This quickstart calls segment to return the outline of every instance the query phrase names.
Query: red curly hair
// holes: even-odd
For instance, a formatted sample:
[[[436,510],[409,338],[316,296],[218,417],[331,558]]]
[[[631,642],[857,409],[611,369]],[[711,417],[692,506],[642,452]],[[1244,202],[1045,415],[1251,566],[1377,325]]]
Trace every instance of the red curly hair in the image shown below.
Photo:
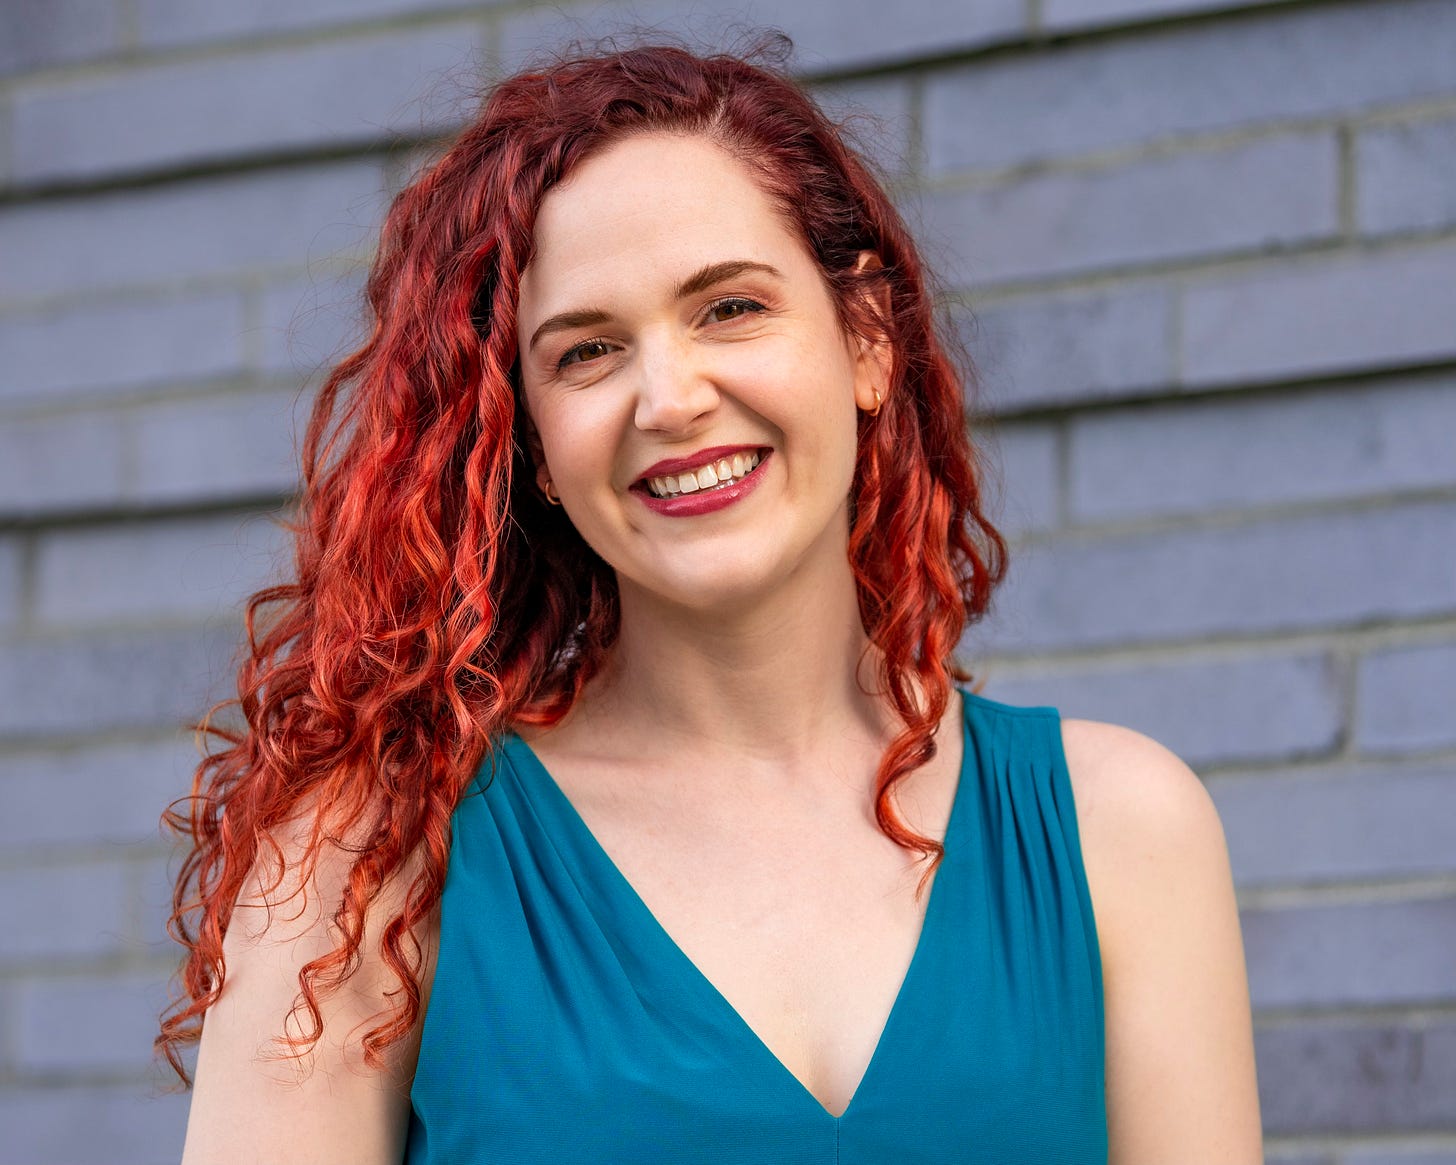
[[[199,763],[191,795],[168,809],[163,822],[189,843],[177,880],[169,929],[186,948],[178,997],[164,1016],[156,1046],[186,1083],[180,1048],[199,1038],[203,1014],[224,988],[223,936],[249,873],[271,861],[283,879],[279,829],[304,814],[311,825],[300,868],[305,879],[339,823],[346,823],[351,864],[333,919],[337,947],[300,968],[296,1034],[280,1038],[297,1056],[321,1036],[320,999],[359,967],[366,911],[389,880],[414,870],[399,912],[384,927],[378,953],[401,987],[363,1039],[372,1066],[420,1020],[423,953],[412,935],[435,914],[444,887],[453,810],[496,740],[514,727],[557,723],[602,664],[619,630],[616,576],[534,487],[517,366],[517,297],[542,197],[584,159],[628,135],[654,131],[705,135],[743,161],[815,255],[847,333],[890,338],[895,365],[881,413],[860,420],[849,551],[865,632],[881,654],[883,688],[904,726],[878,763],[876,819],[887,837],[938,862],[941,845],[908,829],[892,808],[891,788],[935,754],[934,736],[956,680],[971,678],[950,658],[968,621],[982,616],[1005,569],[1005,543],[982,512],[977,466],[965,429],[963,383],[936,332],[926,274],[907,228],[865,162],[781,65],[656,45],[568,58],[499,82],[449,151],[392,201],[366,289],[374,324],[367,342],[337,365],[321,389],[303,442],[301,503],[295,522],[296,580],[258,592],[247,604],[247,642],[235,699],[213,709],[198,728],[224,744]],[[234,730],[214,719],[225,708],[242,716]],[[855,269],[864,250],[879,256],[880,267]],[[889,317],[872,309],[888,289]],[[780,37],[752,55],[766,60]]]

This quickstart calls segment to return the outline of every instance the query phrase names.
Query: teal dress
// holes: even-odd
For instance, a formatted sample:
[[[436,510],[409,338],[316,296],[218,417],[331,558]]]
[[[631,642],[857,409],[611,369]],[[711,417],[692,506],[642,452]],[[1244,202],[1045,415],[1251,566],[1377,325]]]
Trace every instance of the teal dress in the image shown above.
[[[993,1165],[1092,1165],[1106,1160],[1103,1003],[1100,958],[1056,709],[1013,707],[965,693],[965,757],[917,948],[866,1072],[845,1113],[833,1117],[776,1058],[661,927],[524,742],[507,736],[458,808],[442,908],[439,954],[413,1088],[407,1160],[412,1165],[543,1165],[567,1162],[894,1165],[965,1162]]]

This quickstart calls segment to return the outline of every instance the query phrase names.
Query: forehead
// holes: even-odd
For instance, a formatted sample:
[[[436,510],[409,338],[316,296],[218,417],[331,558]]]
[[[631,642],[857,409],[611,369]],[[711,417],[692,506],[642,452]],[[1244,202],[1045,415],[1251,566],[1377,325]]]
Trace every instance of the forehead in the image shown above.
[[[725,258],[759,260],[793,277],[818,274],[813,259],[795,231],[747,167],[718,144],[704,137],[650,134],[624,139],[582,163],[543,199],[536,221],[532,259],[521,280],[520,321],[524,332],[530,319],[555,311],[600,302],[626,291],[647,291],[674,285],[687,273]]]

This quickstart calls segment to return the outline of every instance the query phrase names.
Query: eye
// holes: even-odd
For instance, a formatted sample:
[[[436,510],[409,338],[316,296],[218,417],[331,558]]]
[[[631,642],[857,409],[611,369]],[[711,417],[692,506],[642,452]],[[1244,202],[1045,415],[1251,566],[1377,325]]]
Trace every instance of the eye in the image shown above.
[[[566,351],[559,360],[557,367],[562,368],[574,363],[583,363],[600,358],[609,352],[610,346],[606,340],[588,340],[574,346]]]
[[[761,312],[767,309],[763,305],[753,300],[741,297],[729,297],[711,304],[707,310],[708,317],[714,317],[716,322],[724,322],[741,317],[750,312]]]

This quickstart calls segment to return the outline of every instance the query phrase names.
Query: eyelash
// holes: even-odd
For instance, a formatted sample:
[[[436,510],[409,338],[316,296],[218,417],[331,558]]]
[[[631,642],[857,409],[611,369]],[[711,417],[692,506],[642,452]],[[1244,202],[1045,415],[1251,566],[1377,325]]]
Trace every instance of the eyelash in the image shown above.
[[[729,296],[714,302],[705,309],[705,314],[710,314],[728,305],[741,305],[751,312],[757,312],[766,310],[765,306],[757,301],[741,296]],[[558,369],[563,369],[574,363],[580,363],[583,361],[574,361],[570,358],[584,349],[609,343],[603,339],[589,339],[572,346],[564,352],[557,362]],[[730,319],[717,322],[732,322]]]

